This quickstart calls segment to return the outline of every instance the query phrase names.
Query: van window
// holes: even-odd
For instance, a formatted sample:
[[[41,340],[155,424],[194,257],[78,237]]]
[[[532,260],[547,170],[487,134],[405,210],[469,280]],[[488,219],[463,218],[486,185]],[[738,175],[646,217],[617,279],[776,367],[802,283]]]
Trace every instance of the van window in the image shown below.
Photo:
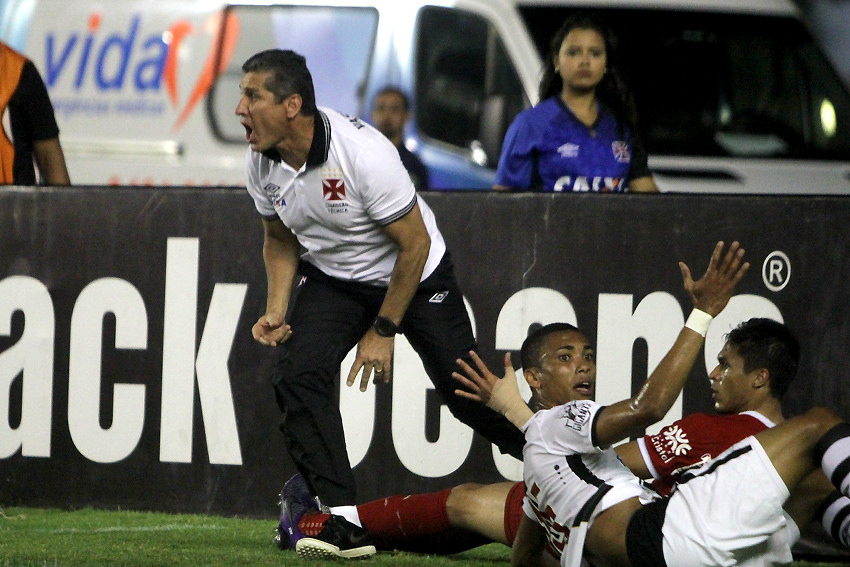
[[[844,87],[799,21],[787,17],[678,11],[674,13],[654,10],[600,10],[619,38],[620,69],[634,91],[645,145],[650,154],[846,160],[850,155],[850,101]],[[534,7],[521,10],[530,30],[535,30],[538,49],[544,53],[552,36],[568,13],[562,10]]]
[[[241,66],[252,54],[271,48],[292,49],[305,57],[313,78],[317,105],[329,107],[353,115],[358,115],[362,109],[365,84],[368,77],[379,13],[373,8],[346,8],[284,5],[264,6],[235,6],[228,7],[228,13],[235,18],[239,31],[230,65],[221,73],[208,98],[208,109],[214,132],[223,141],[245,144],[244,131],[234,113],[240,94]]]
[[[480,16],[460,10],[436,7],[425,7],[420,11],[416,30],[417,70],[416,90],[417,110],[416,122],[420,135],[464,150],[475,149],[484,150],[473,155],[480,165],[495,165],[498,160],[502,140],[510,121],[528,102],[523,92],[522,86],[495,28]]]

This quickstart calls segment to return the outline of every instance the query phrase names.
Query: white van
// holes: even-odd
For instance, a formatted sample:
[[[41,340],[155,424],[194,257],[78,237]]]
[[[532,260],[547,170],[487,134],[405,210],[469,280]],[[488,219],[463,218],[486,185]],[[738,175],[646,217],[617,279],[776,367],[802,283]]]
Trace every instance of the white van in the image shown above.
[[[78,184],[163,185],[243,185],[244,132],[234,114],[242,62],[255,52],[272,47],[291,48],[305,55],[315,79],[318,103],[367,118],[373,93],[391,83],[410,93],[414,108],[407,141],[429,167],[433,189],[490,188],[504,132],[516,113],[535,102],[542,61],[549,39],[571,9],[592,7],[604,15],[620,38],[620,65],[636,95],[643,137],[661,191],[850,194],[850,96],[802,24],[792,3],[785,0],[487,0],[383,1],[324,0],[295,2],[198,0],[0,0],[0,37],[32,57],[44,77],[55,107],[72,179]]]

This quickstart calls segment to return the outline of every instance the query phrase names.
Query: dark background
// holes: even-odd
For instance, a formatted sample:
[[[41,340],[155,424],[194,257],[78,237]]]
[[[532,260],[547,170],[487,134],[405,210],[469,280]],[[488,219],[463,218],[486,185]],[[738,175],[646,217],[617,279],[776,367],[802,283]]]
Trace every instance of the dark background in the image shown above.
[[[0,461],[0,504],[74,507],[93,506],[264,516],[276,516],[276,494],[294,470],[282,447],[278,413],[268,380],[274,354],[250,339],[250,328],[265,307],[265,278],[261,257],[262,233],[258,217],[245,191],[224,189],[69,188],[61,190],[0,188],[0,276],[29,275],[49,288],[55,311],[53,416],[50,458],[21,457],[20,452]],[[538,194],[440,193],[422,195],[433,208],[454,257],[458,278],[476,318],[481,353],[497,369],[503,354],[495,350],[495,328],[500,309],[519,289],[545,287],[565,295],[575,308],[579,326],[595,341],[599,293],[633,294],[635,305],[650,292],[665,291],[677,298],[685,316],[690,310],[676,262],[683,259],[700,275],[716,241],[739,239],[754,267],[736,291],[770,299],[802,341],[804,355],[800,374],[785,403],[790,415],[814,405],[825,405],[850,418],[847,344],[850,340],[848,279],[850,275],[850,199],[839,197],[777,197],[661,195]],[[165,256],[168,237],[199,238],[198,341],[215,283],[243,283],[249,286],[228,363],[243,460],[242,466],[209,464],[199,403],[196,398],[193,455],[191,464],[159,462],[159,421],[161,391]],[[71,315],[76,299],[86,284],[108,276],[130,281],[143,297],[148,315],[148,349],[134,351],[114,349],[114,325],[107,315],[103,340],[101,420],[105,429],[111,421],[111,393],[114,383],[146,384],[145,427],[139,444],[128,458],[113,464],[92,463],[76,450],[68,430],[67,389]],[[434,490],[462,482],[501,480],[484,439],[477,438],[464,465],[442,478],[422,478],[404,469],[395,453],[390,428],[392,407],[390,386],[378,390],[374,432],[367,455],[356,469],[362,501],[398,492]],[[761,264],[773,250],[784,250],[792,264],[792,277],[783,291],[771,292],[761,279]],[[710,409],[704,365],[698,364],[684,394],[684,413]],[[12,317],[10,336],[0,336],[0,356],[19,340],[26,323],[20,311]],[[7,393],[12,427],[19,420],[22,377],[16,377]],[[645,349],[638,339],[634,349],[634,384],[646,377]]]

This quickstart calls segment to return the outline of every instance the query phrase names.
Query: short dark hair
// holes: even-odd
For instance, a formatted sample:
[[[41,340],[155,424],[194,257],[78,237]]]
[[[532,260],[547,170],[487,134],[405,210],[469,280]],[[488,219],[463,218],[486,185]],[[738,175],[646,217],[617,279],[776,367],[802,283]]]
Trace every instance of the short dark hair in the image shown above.
[[[800,349],[798,341],[787,326],[774,320],[766,318],[752,318],[740,324],[726,335],[726,342],[736,348],[744,363],[744,371],[749,372],[764,367],[769,371],[771,392],[778,400],[786,393],[795,376],[799,365]]]
[[[302,103],[301,113],[310,116],[316,113],[316,107],[314,87],[311,73],[307,67],[305,57],[291,50],[269,49],[258,53],[249,58],[242,66],[243,73],[252,73],[270,72],[271,75],[264,86],[273,93],[277,102],[281,102],[287,97],[293,94],[301,95]]]
[[[374,101],[380,97],[387,94],[394,94],[400,97],[402,100],[405,111],[408,111],[410,107],[409,98],[398,86],[389,85],[380,89],[375,95],[373,99],[373,108],[374,106]]]
[[[541,361],[543,344],[545,340],[549,335],[557,332],[572,331],[581,332],[577,327],[568,323],[559,322],[549,324],[537,329],[528,335],[521,346],[520,355],[520,359],[523,370],[534,367],[538,367]]]

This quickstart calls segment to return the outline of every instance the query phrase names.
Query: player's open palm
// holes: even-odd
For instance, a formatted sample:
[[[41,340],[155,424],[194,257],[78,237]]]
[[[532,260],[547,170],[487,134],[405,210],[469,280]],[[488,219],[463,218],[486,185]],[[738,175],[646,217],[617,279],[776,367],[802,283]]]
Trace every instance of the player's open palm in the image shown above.
[[[689,267],[685,263],[679,262],[685,289],[688,293],[695,307],[714,317],[720,313],[726,305],[733,294],[735,287],[747,272],[750,266],[749,262],[742,262],[745,251],[735,240],[724,254],[724,241],[719,241],[715,247],[705,274],[699,280],[693,281]]]

